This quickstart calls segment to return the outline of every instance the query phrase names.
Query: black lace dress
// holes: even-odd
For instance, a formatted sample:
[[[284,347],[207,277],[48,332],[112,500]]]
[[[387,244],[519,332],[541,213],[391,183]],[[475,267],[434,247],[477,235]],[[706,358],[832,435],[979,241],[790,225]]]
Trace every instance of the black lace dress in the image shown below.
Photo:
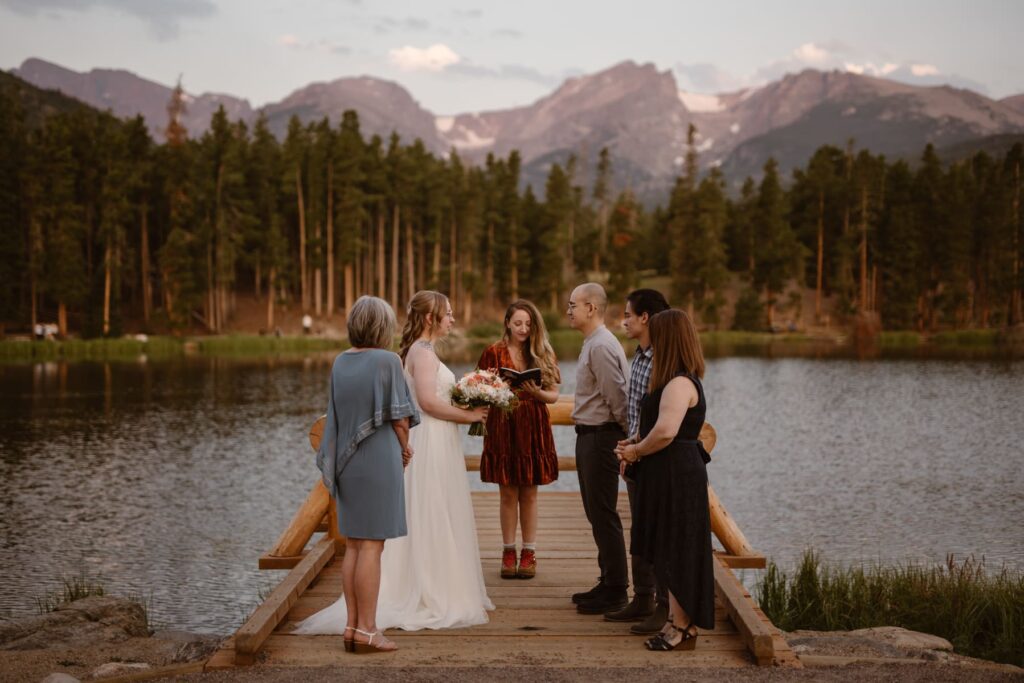
[[[631,554],[640,556],[651,562],[659,581],[669,589],[697,627],[713,630],[715,613],[712,546],[707,487],[706,452],[697,440],[705,419],[706,405],[702,383],[695,377],[683,374],[697,387],[699,398],[697,405],[688,409],[675,439],[662,450],[642,458],[636,468],[637,501],[631,536]],[[658,419],[662,388],[642,398],[639,434],[642,439],[651,431]]]

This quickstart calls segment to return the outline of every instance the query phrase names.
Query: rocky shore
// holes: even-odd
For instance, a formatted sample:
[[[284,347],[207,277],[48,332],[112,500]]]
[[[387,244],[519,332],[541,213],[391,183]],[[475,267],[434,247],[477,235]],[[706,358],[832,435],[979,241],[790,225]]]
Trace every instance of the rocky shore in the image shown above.
[[[222,637],[169,630],[151,632],[145,611],[137,602],[112,596],[93,596],[59,605],[54,611],[35,616],[0,620],[0,682],[47,681],[51,683],[69,683],[76,680],[92,680],[151,672],[155,674],[165,667],[203,661],[216,649]]]

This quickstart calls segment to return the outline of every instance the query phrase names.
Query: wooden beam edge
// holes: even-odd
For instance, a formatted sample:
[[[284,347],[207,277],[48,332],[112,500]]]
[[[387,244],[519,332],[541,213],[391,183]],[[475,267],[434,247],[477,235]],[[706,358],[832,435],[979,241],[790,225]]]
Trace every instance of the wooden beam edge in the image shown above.
[[[320,540],[278,585],[234,635],[235,660],[237,664],[252,663],[252,659],[269,635],[285,616],[298,597],[311,583],[336,552],[333,539],[325,538]]]
[[[754,610],[752,600],[731,570],[719,557],[715,557],[714,570],[716,593],[754,658],[760,666],[771,665],[774,658],[774,644],[772,632]]]

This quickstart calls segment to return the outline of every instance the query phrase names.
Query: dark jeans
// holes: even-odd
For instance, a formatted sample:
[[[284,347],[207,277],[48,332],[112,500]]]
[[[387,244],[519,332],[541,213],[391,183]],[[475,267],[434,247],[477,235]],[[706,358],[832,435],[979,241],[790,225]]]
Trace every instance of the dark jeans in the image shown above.
[[[668,604],[667,592],[661,582],[656,577],[653,565],[645,559],[637,555],[631,555],[632,575],[635,595],[648,595],[655,594],[657,603],[664,606]],[[626,484],[632,518],[636,520],[636,484],[634,480],[627,477]]]
[[[594,539],[598,549],[598,559],[601,575],[606,586],[624,589],[628,587],[626,552],[622,522],[617,511],[619,468],[614,449],[618,441],[626,437],[620,429],[606,431],[578,434],[575,449],[577,470],[582,500],[586,516],[591,526]]]

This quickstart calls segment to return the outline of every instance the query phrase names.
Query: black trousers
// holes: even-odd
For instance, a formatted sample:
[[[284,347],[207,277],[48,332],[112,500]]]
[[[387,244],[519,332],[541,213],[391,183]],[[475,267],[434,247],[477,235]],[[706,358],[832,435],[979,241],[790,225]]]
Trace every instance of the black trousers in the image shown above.
[[[659,605],[668,606],[667,592],[664,588],[663,583],[657,579],[653,565],[641,556],[631,554],[631,566],[635,595],[649,595],[654,594]],[[627,477],[626,484],[631,513],[635,521],[636,518],[636,484],[634,480]]]
[[[605,431],[577,434],[575,450],[577,471],[584,510],[592,529],[593,536],[598,549],[598,559],[601,575],[606,586],[624,589],[628,587],[627,559],[622,522],[617,510],[619,467],[614,449],[618,441],[625,439],[625,435],[620,428]]]

